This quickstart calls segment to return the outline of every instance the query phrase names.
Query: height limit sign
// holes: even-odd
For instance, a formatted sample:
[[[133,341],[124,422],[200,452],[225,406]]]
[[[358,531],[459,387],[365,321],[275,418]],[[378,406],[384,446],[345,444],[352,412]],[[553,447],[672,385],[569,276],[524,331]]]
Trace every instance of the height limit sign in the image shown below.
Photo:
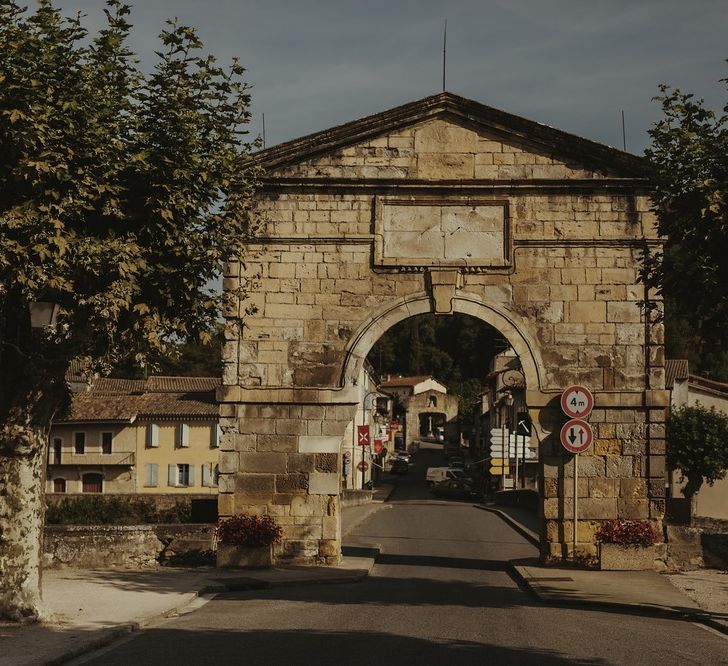
[[[593,432],[591,426],[582,419],[590,414],[594,405],[594,400],[591,392],[586,387],[575,385],[566,389],[561,396],[561,405],[563,412],[571,418],[561,429],[560,438],[561,443],[566,450],[575,454],[581,453],[588,449],[593,440]]]
[[[568,388],[562,393],[561,400],[561,406],[564,413],[571,418],[584,418],[590,414],[594,405],[594,400],[591,392],[586,387],[575,385]]]

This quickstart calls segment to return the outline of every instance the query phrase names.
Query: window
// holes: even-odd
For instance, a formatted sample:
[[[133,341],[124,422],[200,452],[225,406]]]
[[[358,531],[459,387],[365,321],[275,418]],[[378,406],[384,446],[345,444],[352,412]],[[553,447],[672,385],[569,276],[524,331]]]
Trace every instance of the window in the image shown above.
[[[202,465],[202,486],[207,487],[217,487],[218,483],[218,477],[219,469],[217,464],[213,463],[206,463]]]
[[[145,464],[145,486],[150,487],[154,487],[158,486],[158,464]]]
[[[84,475],[83,474],[82,485],[82,493],[102,493],[103,489],[103,476],[99,473],[89,473]]]
[[[62,456],[62,439],[58,438],[53,438],[53,463],[51,464],[59,465],[61,464]]]
[[[168,467],[168,485],[175,487],[187,487],[194,486],[194,465],[184,464],[170,464]]]
[[[112,454],[112,449],[113,433],[109,432],[102,432],[101,437],[101,454]]]
[[[81,455],[85,453],[85,432],[78,432],[74,434],[74,454]]]
[[[183,423],[177,425],[176,432],[176,443],[179,448],[185,448],[189,447],[190,433],[190,429],[189,425]]]
[[[159,447],[159,426],[155,424],[148,424],[146,427],[146,448],[155,448]]]
[[[53,493],[66,493],[66,480],[63,478],[55,478],[53,481]]]
[[[222,430],[219,424],[212,424],[210,433],[211,437],[210,444],[211,448],[219,448],[222,434]]]

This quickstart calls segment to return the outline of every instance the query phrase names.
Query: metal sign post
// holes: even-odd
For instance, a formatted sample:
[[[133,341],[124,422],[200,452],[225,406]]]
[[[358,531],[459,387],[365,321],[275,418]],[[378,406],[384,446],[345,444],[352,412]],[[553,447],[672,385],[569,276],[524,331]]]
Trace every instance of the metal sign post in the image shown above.
[[[594,400],[590,390],[582,386],[571,386],[564,391],[561,398],[561,406],[564,413],[571,418],[564,425],[561,430],[560,439],[562,446],[568,451],[574,454],[573,459],[574,466],[573,477],[573,557],[576,557],[578,530],[578,460],[579,454],[587,450],[593,441],[593,431],[590,425],[579,417],[587,417],[591,412],[594,405]]]
[[[369,425],[357,425],[358,440],[358,444],[361,448],[361,461],[357,466],[361,473],[362,491],[365,487],[365,473],[367,469],[365,458],[365,448],[370,444],[369,433]]]
[[[502,426],[502,438],[504,453],[506,452],[506,444],[507,432],[505,424],[505,421],[503,421]],[[501,490],[505,490],[506,467],[505,464],[502,466],[501,479],[502,481]],[[508,455],[504,456],[505,460],[509,461]]]

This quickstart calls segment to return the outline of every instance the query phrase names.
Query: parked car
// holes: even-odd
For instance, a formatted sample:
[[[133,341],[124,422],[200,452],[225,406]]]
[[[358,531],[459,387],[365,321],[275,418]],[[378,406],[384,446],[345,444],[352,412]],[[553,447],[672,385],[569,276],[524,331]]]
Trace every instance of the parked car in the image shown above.
[[[390,470],[391,474],[404,475],[408,474],[409,470],[409,463],[402,458],[397,457],[393,460],[392,465]]]
[[[437,497],[446,497],[460,499],[473,499],[478,497],[478,493],[468,479],[448,479],[435,484],[431,490]]]
[[[408,465],[411,461],[411,454],[405,451],[398,451],[396,454],[395,460],[404,460]]]
[[[436,483],[450,479],[462,479],[466,477],[463,470],[444,467],[433,467],[427,469],[426,476],[426,480],[429,485],[432,485]]]

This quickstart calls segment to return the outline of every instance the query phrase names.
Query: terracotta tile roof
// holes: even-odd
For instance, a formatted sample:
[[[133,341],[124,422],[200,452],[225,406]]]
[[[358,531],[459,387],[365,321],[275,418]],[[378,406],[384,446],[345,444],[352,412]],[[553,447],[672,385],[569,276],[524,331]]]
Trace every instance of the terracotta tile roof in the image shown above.
[[[214,391],[222,382],[220,377],[187,377],[165,376],[152,376],[147,379],[145,390],[149,392],[187,392]]]
[[[202,417],[218,418],[218,407],[215,396],[215,389],[221,382],[220,378],[204,377],[153,377],[146,380],[103,378],[96,381],[88,392],[74,395],[69,412],[58,422],[80,422],[99,421],[130,422],[138,418],[145,419],[161,418]]]
[[[144,391],[147,380],[141,379],[103,378],[99,378],[94,381],[90,391],[91,394],[102,395],[125,395],[140,394]]]
[[[103,395],[86,392],[74,394],[70,408],[67,414],[56,421],[63,422],[93,422],[97,421],[112,422],[132,422],[136,417],[141,396],[125,395]]]
[[[675,381],[683,381],[688,379],[689,372],[688,361],[685,359],[666,359],[665,364],[665,387],[668,389],[673,389]]]
[[[430,379],[435,379],[430,375],[426,375],[422,376],[393,377],[379,385],[382,388],[411,387]]]
[[[699,376],[698,375],[690,374],[688,378],[689,384],[691,386],[710,393],[723,397],[728,398],[728,384]]]
[[[207,392],[196,392],[174,393],[168,392],[160,393],[146,393],[142,396],[138,411],[138,417],[147,419],[156,417],[205,416],[217,417],[219,412],[213,391]]]

